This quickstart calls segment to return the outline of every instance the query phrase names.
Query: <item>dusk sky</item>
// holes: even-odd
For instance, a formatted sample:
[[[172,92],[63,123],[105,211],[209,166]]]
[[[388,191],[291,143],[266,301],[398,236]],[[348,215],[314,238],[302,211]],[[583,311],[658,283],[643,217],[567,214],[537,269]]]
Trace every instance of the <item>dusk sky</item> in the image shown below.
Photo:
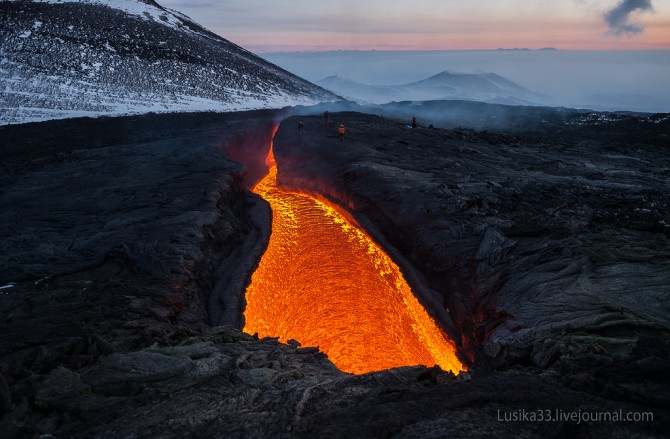
[[[182,12],[225,38],[255,52],[313,50],[359,49],[396,50],[452,50],[509,48],[522,47],[534,49],[549,47],[578,50],[583,49],[625,50],[630,49],[670,49],[670,0],[477,0],[418,0],[413,2],[389,0],[333,0],[329,1],[301,0],[157,0],[161,5]]]

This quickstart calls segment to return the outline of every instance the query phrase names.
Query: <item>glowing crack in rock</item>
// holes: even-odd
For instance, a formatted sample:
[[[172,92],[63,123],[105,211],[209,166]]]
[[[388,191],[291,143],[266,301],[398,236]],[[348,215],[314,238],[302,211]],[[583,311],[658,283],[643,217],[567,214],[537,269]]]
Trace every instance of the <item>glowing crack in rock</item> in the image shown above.
[[[279,337],[282,343],[294,338],[304,346],[318,346],[340,370],[353,373],[363,373],[410,365],[438,366],[456,373],[465,369],[456,356],[454,345],[417,300],[395,263],[364,231],[350,221],[335,208],[309,196],[283,191],[277,187],[277,168],[273,165],[267,175],[253,190],[270,203],[273,212],[272,231],[269,244],[246,292],[245,332],[262,336]],[[267,164],[275,165],[271,153]]]

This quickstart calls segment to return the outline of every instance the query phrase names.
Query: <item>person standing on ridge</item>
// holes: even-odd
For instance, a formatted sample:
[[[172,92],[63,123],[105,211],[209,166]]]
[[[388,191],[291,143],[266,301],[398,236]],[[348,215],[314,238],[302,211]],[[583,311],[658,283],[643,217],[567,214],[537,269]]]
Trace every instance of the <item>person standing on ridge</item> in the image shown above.
[[[298,124],[299,135],[300,134],[304,134],[305,130],[304,129],[304,125],[303,121],[299,121]]]
[[[417,128],[417,124],[416,117],[413,117],[411,126],[413,127],[411,128]]]
[[[328,125],[329,117],[329,112],[327,111],[326,110],[323,114],[325,122],[326,127]]]
[[[343,142],[346,129],[344,125],[345,124],[340,124],[338,128],[339,137],[341,142]]]

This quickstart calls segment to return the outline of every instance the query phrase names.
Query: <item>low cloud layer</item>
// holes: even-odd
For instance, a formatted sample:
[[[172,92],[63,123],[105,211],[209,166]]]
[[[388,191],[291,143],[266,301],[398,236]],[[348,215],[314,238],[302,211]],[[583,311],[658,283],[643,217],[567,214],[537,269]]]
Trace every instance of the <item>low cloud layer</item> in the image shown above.
[[[638,11],[653,11],[652,0],[624,0],[611,10],[604,14],[604,18],[609,28],[608,34],[620,36],[625,34],[632,35],[641,34],[644,30],[644,25],[633,23],[630,20],[631,13]]]
[[[265,58],[298,75],[315,82],[334,74],[362,84],[392,86],[420,81],[445,70],[467,73],[496,73],[534,92],[546,95],[546,99],[539,102],[551,105],[614,111],[622,110],[652,112],[670,112],[670,57],[655,51],[595,51],[591,52],[571,51],[442,51],[424,52],[379,50],[370,51],[301,52],[265,54]],[[527,100],[537,102],[536,98],[527,97]]]

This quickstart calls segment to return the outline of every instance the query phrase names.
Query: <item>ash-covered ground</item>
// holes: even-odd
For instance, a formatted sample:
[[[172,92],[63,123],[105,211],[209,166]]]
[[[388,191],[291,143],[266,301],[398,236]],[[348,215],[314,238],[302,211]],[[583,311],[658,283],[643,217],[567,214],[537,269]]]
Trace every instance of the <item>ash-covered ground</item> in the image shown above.
[[[239,332],[243,287],[260,257],[269,231],[269,212],[264,202],[244,191],[245,171],[225,155],[253,164],[265,157],[277,112],[174,115],[67,121],[0,127],[7,145],[2,148],[0,303],[0,429],[5,437],[236,437],[664,437],[668,429],[670,230],[668,120],[627,117],[602,123],[587,120],[553,129],[508,134],[460,129],[409,128],[403,123],[359,113],[333,113],[328,127],[321,116],[290,118],[283,122],[274,141],[281,185],[341,202],[398,259],[422,299],[456,341],[471,370],[457,377],[432,368],[410,367],[359,376],[340,373],[317,349],[282,345],[271,339],[259,340]],[[654,417],[640,422],[602,421],[613,414]],[[600,421],[575,422],[573,412],[602,417]],[[344,143],[338,140],[335,126],[342,122],[348,127]],[[297,120],[305,122],[306,134],[298,135]],[[247,172],[247,183],[259,174],[255,168]]]

